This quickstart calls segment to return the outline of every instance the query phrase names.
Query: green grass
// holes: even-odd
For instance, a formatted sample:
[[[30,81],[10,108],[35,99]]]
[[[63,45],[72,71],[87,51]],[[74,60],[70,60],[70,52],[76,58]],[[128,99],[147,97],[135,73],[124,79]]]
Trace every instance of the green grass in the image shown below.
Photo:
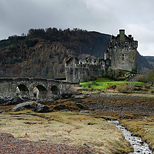
[[[111,86],[112,85],[118,85],[122,83],[130,83],[127,81],[113,81],[109,80],[111,81],[108,80],[106,81],[92,81],[84,82],[80,83],[82,84],[84,88],[88,88],[88,85],[91,84],[91,88],[96,89],[105,89]],[[144,84],[141,82],[133,82],[133,84],[138,86],[142,86]]]
[[[146,84],[142,82],[129,82],[125,80],[126,81],[118,81],[110,80],[106,78],[99,78],[95,81],[91,81],[85,82],[80,83],[82,84],[84,88],[88,88],[88,85],[91,84],[91,88],[96,89],[105,89],[111,86],[112,85],[118,85],[124,83],[131,83],[138,86],[149,85],[149,83],[146,83]]]

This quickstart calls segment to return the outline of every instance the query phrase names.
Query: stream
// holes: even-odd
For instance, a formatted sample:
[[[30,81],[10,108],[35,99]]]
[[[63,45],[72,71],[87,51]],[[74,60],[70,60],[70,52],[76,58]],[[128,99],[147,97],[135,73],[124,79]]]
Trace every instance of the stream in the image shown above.
[[[142,141],[140,137],[132,136],[131,135],[130,131],[126,130],[125,127],[121,126],[118,121],[107,121],[113,124],[119,129],[121,130],[126,140],[130,142],[131,146],[134,148],[134,152],[128,153],[131,154],[152,154],[152,152],[149,148],[148,144],[147,143]]]

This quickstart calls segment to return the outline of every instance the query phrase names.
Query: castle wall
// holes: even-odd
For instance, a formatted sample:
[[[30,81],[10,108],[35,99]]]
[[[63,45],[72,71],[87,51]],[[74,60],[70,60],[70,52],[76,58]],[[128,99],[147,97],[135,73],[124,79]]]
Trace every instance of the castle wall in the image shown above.
[[[85,59],[88,61],[74,61],[75,57],[72,57],[74,58],[70,58],[66,63],[65,66],[66,80],[72,82],[81,82],[86,80],[91,79],[96,76],[98,76],[104,74],[105,72],[106,67],[105,62],[104,60],[90,59]]]
[[[104,56],[106,58],[102,59],[90,59],[90,57],[88,57],[84,60],[86,61],[79,61],[76,57],[72,57],[66,62],[65,66],[66,80],[70,82],[79,82],[84,81],[100,75],[105,74],[109,67],[111,67],[113,69],[118,69],[132,71],[137,71],[137,49],[138,43],[136,40],[135,42],[133,38],[131,35],[127,36],[125,34],[125,30],[119,30],[119,34],[115,37],[116,36],[112,36],[109,43],[108,44],[108,49],[105,51]]]
[[[132,36],[130,34],[128,38],[123,31],[125,30],[120,30],[120,34],[117,35],[117,37],[112,36],[110,42],[108,44],[108,48],[105,54],[105,58],[109,58],[111,61],[111,68],[114,69],[129,70],[127,71],[137,70],[137,50],[138,42],[133,40]]]

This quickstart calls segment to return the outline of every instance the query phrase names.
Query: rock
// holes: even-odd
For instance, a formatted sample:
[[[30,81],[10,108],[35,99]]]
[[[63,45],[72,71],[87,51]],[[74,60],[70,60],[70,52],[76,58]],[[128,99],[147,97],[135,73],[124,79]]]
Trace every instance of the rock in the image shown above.
[[[49,106],[38,103],[37,104],[36,109],[33,111],[40,112],[49,112],[50,111],[50,107]]]
[[[0,104],[4,105],[8,102],[13,100],[13,98],[7,97],[4,97],[0,98]]]
[[[72,98],[70,97],[74,94],[70,93],[64,93],[60,95],[63,97],[61,98],[67,99],[68,98]]]
[[[25,101],[27,101],[31,99],[28,97],[20,97]]]
[[[18,96],[15,97],[5,101],[6,102],[2,105],[15,105],[23,102],[25,100]]]
[[[21,103],[17,105],[13,108],[13,111],[19,111],[27,109],[35,109],[36,107],[36,103],[32,102],[24,102],[26,103]]]
[[[30,101],[32,102],[27,102],[18,104],[18,105],[13,108],[13,111],[19,111],[27,109],[32,109],[33,111],[40,112],[49,112],[50,111],[50,107],[46,105],[41,104],[36,102],[34,102]]]
[[[58,112],[69,112],[67,113],[71,112],[73,112],[67,109],[65,109]]]
[[[83,145],[89,148],[92,148],[93,150],[93,147],[85,143]]]
[[[80,94],[78,95],[72,95],[73,98],[80,99],[87,98],[91,96],[88,94]]]
[[[89,111],[85,110],[81,110],[80,113],[89,113]]]
[[[63,97],[60,95],[52,95],[52,99],[55,100],[61,99]]]
[[[23,102],[24,100],[20,97],[14,97],[12,102],[14,103],[12,104],[18,104]]]
[[[4,104],[6,101],[6,99],[2,98],[0,98],[0,104]]]

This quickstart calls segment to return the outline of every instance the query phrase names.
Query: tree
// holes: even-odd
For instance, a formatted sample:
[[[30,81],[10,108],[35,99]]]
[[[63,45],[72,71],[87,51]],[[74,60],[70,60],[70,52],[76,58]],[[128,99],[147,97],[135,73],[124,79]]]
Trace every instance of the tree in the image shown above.
[[[138,74],[136,77],[137,81],[146,83],[147,81],[147,80],[146,76],[142,74]]]
[[[154,83],[154,69],[153,69],[149,70],[149,71],[146,76],[149,81],[153,83],[152,84]]]

